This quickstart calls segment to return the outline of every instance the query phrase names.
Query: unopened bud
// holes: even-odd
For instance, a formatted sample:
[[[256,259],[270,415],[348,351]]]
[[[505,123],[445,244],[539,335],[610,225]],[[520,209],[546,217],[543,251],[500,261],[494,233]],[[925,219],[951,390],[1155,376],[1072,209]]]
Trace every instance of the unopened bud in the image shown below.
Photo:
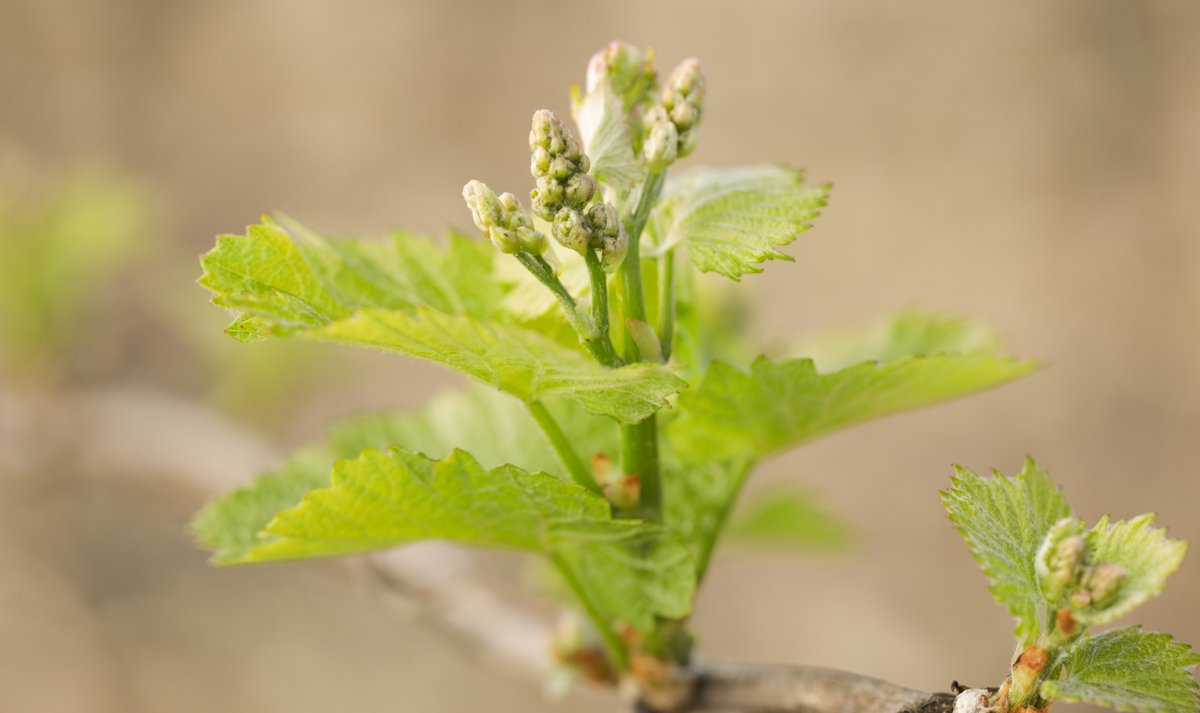
[[[622,228],[617,236],[602,238],[601,253],[601,264],[605,272],[612,274],[621,266],[628,252],[629,240],[626,231]]]
[[[571,175],[565,186],[564,195],[567,202],[576,205],[581,205],[586,203],[592,198],[596,191],[596,182],[588,173],[579,172]]]
[[[591,232],[585,224],[583,216],[578,209],[567,207],[560,209],[554,217],[553,228],[553,233],[556,240],[565,247],[582,255],[589,247],[591,240]]]
[[[464,186],[463,193],[464,199],[471,211],[474,224],[503,253],[514,254],[522,250],[536,254],[541,253],[547,246],[545,236],[535,230],[531,219],[512,193],[504,193],[498,196],[484,183],[473,179]]]
[[[647,323],[627,317],[626,328],[637,347],[642,360],[655,363],[662,363],[662,351],[661,342],[655,330]]]
[[[483,183],[477,180],[471,180],[463,187],[463,196],[472,215],[473,222],[481,232],[487,233],[492,225],[499,223],[502,211],[502,207],[494,193]]]
[[[1126,576],[1126,570],[1118,564],[1106,562],[1090,567],[1083,577],[1082,586],[1087,589],[1093,607],[1102,608],[1111,602],[1118,592]]]
[[[633,473],[619,478],[603,485],[603,492],[607,500],[618,510],[631,510],[639,504],[641,477]]]
[[[662,90],[660,104],[646,114],[644,123],[648,132],[648,143],[655,130],[655,125],[665,120],[673,124],[677,132],[676,157],[682,158],[690,154],[697,144],[699,123],[702,117],[705,92],[705,79],[699,59],[691,58],[683,62],[674,69]],[[647,161],[653,160],[647,152]]]
[[[652,125],[643,145],[643,153],[650,171],[654,173],[660,173],[673,164],[678,157],[679,139],[678,131],[673,123],[669,121],[661,121]]]
[[[530,169],[537,185],[531,194],[534,213],[546,221],[554,221],[563,207],[582,209],[596,194],[596,181],[588,174],[591,164],[589,159],[583,152],[579,142],[553,112],[544,109],[534,112],[530,135],[531,158]]]
[[[646,95],[654,87],[653,53],[649,51],[644,52],[635,46],[619,41],[614,41],[591,57],[587,70],[586,90],[590,93],[597,90],[601,83],[607,81],[617,96],[621,97],[626,111],[643,102]]]
[[[1009,697],[1011,702],[1021,706],[1027,705],[1037,693],[1040,680],[1049,660],[1046,650],[1038,646],[1029,646],[1023,650],[1014,663],[1011,670]]]
[[[1060,520],[1052,526],[1035,555],[1035,568],[1044,598],[1051,603],[1058,603],[1073,583],[1078,582],[1084,558],[1083,522],[1069,517]]]

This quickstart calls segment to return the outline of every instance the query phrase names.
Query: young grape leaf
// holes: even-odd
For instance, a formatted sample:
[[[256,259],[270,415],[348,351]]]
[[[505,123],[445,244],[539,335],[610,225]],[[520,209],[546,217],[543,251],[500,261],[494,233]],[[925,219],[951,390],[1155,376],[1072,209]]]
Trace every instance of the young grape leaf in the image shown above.
[[[1040,586],[1034,563],[1035,556],[1046,535],[1056,522],[1070,515],[1070,508],[1062,492],[1031,458],[1027,460],[1023,469],[1013,480],[998,473],[990,479],[958,466],[950,489],[942,493],[942,500],[952,521],[963,536],[984,573],[991,581],[990,592],[1017,618],[1016,635],[1025,645],[1033,643],[1039,634],[1043,607]]]
[[[1052,677],[1042,683],[1040,692],[1047,699],[1091,703],[1137,713],[1194,713],[1200,709],[1197,684],[1188,670],[1200,663],[1200,656],[1183,643],[1173,641],[1168,634],[1145,632],[1135,626],[1110,631],[1076,641],[1055,664],[1061,677]]]
[[[492,256],[480,254],[475,243],[453,238],[444,252],[427,239],[403,234],[389,243],[366,241],[330,241],[300,230],[296,242],[278,225],[268,221],[241,235],[221,236],[216,247],[202,258],[206,272],[199,282],[214,292],[213,303],[239,313],[234,329],[242,339],[286,335],[385,350],[442,363],[526,401],[565,393],[590,412],[633,424],[665,406],[667,397],[683,388],[684,382],[665,368],[643,364],[610,370],[593,363],[581,350],[568,347],[495,311],[502,295],[492,279]]]
[[[839,332],[819,335],[802,340],[789,352],[812,359],[820,371],[832,371],[868,361],[891,363],[908,357],[947,353],[968,353],[978,351],[994,351],[1000,346],[997,333],[985,326],[961,317],[927,313],[908,308],[864,332]]]
[[[580,350],[570,349],[533,330],[512,324],[498,323],[486,324],[469,316],[450,316],[422,308],[414,314],[391,310],[364,309],[347,318],[304,333],[305,337],[341,344],[369,347],[442,363],[527,402],[555,395],[566,395],[591,413],[611,417],[625,423],[635,423],[667,406],[667,397],[680,391],[687,384],[666,369],[648,365],[630,365],[616,369],[601,367]]]
[[[699,170],[668,181],[662,200],[651,216],[651,234],[660,252],[684,244],[693,263],[702,272],[716,272],[736,280],[747,274],[762,272],[759,264],[767,260],[792,260],[778,248],[789,244],[817,218],[827,202],[830,185],[806,186],[803,171],[775,165],[753,165],[734,168]]]
[[[329,472],[336,457],[327,449],[316,447],[297,451],[276,471],[261,475],[250,485],[233,491],[209,503],[194,519],[191,526],[200,544],[213,552],[213,563],[229,564],[241,561],[252,548],[260,542],[259,534],[278,512],[294,506],[310,491],[329,485]]]
[[[642,631],[651,627],[655,616],[680,617],[689,612],[694,585],[693,561],[685,548],[659,527],[642,521],[613,519],[609,502],[584,488],[544,473],[531,473],[509,465],[487,470],[468,454],[458,450],[439,462],[409,451],[394,448],[387,451],[366,450],[356,459],[336,462],[330,486],[308,493],[298,506],[279,513],[261,532],[258,543],[234,561],[248,563],[340,555],[382,549],[421,539],[439,539],[480,546],[512,548],[545,554],[582,590],[609,621],[622,621]]]
[[[330,444],[339,458],[354,458],[365,448],[383,449],[396,445],[437,459],[448,456],[456,447],[468,451],[485,467],[513,464],[531,472],[546,472],[567,478],[558,456],[523,404],[511,396],[479,386],[473,386],[463,391],[442,393],[419,411],[375,414],[353,419],[331,429]],[[567,401],[561,399],[544,403],[575,449],[585,460],[601,452],[614,456],[618,451],[617,431],[608,420],[590,415]]]
[[[703,576],[721,531],[732,509],[743,482],[753,462],[743,459],[715,460],[685,462],[667,447],[661,455],[664,496],[664,525],[686,542],[696,556],[698,573]]]
[[[584,149],[591,162],[591,172],[598,180],[616,188],[619,194],[624,195],[645,170],[633,150],[633,135],[629,125],[629,119],[622,100],[615,92],[608,81],[601,81],[591,91],[582,96],[575,88],[572,98],[572,114],[578,126]]]
[[[1118,618],[1162,591],[1168,576],[1178,569],[1187,548],[1187,542],[1167,539],[1165,529],[1154,529],[1155,514],[1145,514],[1130,520],[1120,520],[1110,525],[1108,517],[1103,517],[1087,534],[1085,540],[1085,556],[1088,562],[1117,564],[1123,569],[1124,575],[1112,601],[1099,608],[1091,607],[1076,613],[1077,617],[1089,624],[1103,624]]]
[[[780,449],[797,445],[829,431],[868,419],[945,400],[996,385],[1031,372],[1033,363],[981,351],[961,355],[945,354],[909,358],[882,365],[870,362],[829,373],[819,373],[810,359],[771,360],[761,356],[747,373],[721,362],[712,363],[700,386],[680,396],[677,417],[670,424],[670,435],[682,457],[690,461],[712,458],[764,456]]]
[[[727,535],[731,541],[765,548],[831,552],[843,550],[848,547],[852,539],[851,527],[843,518],[824,507],[809,492],[795,489],[778,489],[756,495],[729,523]]]

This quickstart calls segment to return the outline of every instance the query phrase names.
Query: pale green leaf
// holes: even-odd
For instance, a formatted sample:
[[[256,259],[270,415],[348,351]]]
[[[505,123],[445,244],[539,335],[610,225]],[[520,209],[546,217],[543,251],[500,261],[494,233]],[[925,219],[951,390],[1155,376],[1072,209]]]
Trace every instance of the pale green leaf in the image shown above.
[[[329,484],[329,473],[335,459],[333,454],[324,448],[310,448],[296,452],[276,471],[261,475],[250,485],[231,492],[208,504],[193,520],[192,528],[200,544],[214,553],[212,560],[217,563],[233,563],[243,560],[249,550],[259,543],[259,532],[271,521],[275,514],[296,504],[309,492]]]
[[[456,447],[466,450],[485,467],[513,464],[532,472],[541,471],[567,477],[555,451],[523,404],[510,396],[477,385],[464,391],[441,393],[419,411],[375,414],[350,420],[331,429],[330,444],[339,458],[354,458],[365,448],[383,449],[396,445],[435,458],[447,457]],[[565,400],[545,403],[576,451],[586,460],[601,452],[615,458],[617,451],[617,430],[609,420],[592,416]]]
[[[622,100],[606,81],[598,83],[592,91],[582,96],[573,96],[572,112],[579,129],[584,149],[591,161],[591,173],[599,180],[617,189],[619,194],[625,194],[635,181],[641,177],[645,169],[633,149],[634,138]]]
[[[1161,592],[1169,575],[1177,570],[1187,549],[1187,542],[1167,539],[1165,529],[1154,529],[1155,514],[1145,514],[1130,520],[1121,520],[1111,524],[1105,515],[1085,537],[1085,556],[1087,561],[1095,563],[1110,562],[1121,566],[1125,573],[1113,601],[1102,608],[1086,608],[1075,616],[1089,624],[1103,624],[1118,618]]]
[[[907,309],[863,332],[838,332],[820,335],[802,340],[791,352],[812,359],[821,371],[836,370],[867,361],[874,361],[886,364],[910,357],[946,353],[967,353],[977,351],[995,351],[999,345],[999,337],[993,330],[964,318],[947,315],[926,313],[913,309]]]
[[[952,476],[952,487],[941,494],[950,518],[963,536],[984,573],[991,580],[990,592],[1017,618],[1016,635],[1026,645],[1036,641],[1043,619],[1044,606],[1034,562],[1036,553],[1052,527],[1061,519],[1070,515],[1070,509],[1061,491],[1032,459],[1027,459],[1024,468],[1013,480],[997,473],[992,478],[984,478],[962,467],[956,467],[956,475]]]
[[[1046,699],[1091,703],[1126,711],[1145,713],[1194,713],[1200,709],[1197,684],[1189,670],[1200,663],[1200,656],[1183,643],[1173,641],[1169,635],[1141,631],[1139,627],[1126,627],[1076,641],[1055,664],[1060,676],[1042,682],[1040,692]]]
[[[962,355],[945,354],[910,358],[883,365],[868,362],[830,373],[820,373],[809,359],[771,360],[760,356],[747,373],[721,362],[713,362],[699,387],[680,395],[678,417],[670,423],[670,434],[682,456],[691,461],[707,458],[758,457],[798,444],[838,428],[869,419],[938,402],[990,387],[1029,373],[1035,367],[1031,363],[986,352],[975,352]]]
[[[659,252],[684,244],[694,265],[701,271],[720,273],[737,281],[746,274],[761,272],[759,264],[767,260],[792,260],[780,248],[789,244],[817,218],[827,201],[830,185],[805,186],[803,171],[775,165],[754,165],[734,168],[700,170],[669,180],[662,200],[652,215],[652,233]]]
[[[737,513],[728,526],[727,536],[732,542],[777,549],[793,549],[813,551],[840,551],[848,547],[852,539],[851,528],[845,520],[820,504],[810,492],[789,488],[770,491],[758,494]]]
[[[623,621],[639,629],[649,629],[655,616],[678,617],[689,612],[694,581],[691,559],[685,548],[651,523],[613,519],[609,502],[583,488],[544,473],[530,473],[510,465],[487,470],[463,450],[438,461],[399,448],[386,451],[364,450],[358,458],[335,463],[330,487],[308,493],[297,507],[279,513],[263,530],[259,542],[238,561],[246,563],[329,556],[372,551],[424,539],[438,539],[479,546],[512,548],[545,554],[568,573],[611,621]]]
[[[216,248],[201,258],[206,272],[199,283],[214,292],[213,302],[239,314],[232,329],[239,339],[292,335],[304,338],[375,348],[442,363],[526,401],[565,393],[589,411],[625,422],[637,422],[666,405],[666,399],[685,385],[665,368],[643,364],[609,370],[594,363],[581,351],[524,326],[498,312],[502,293],[493,276],[493,251],[482,243],[453,237],[444,251],[425,238],[400,234],[389,242],[357,240],[327,240],[297,227],[295,240],[280,226],[269,221],[250,228],[246,235],[222,235]]]
[[[722,529],[733,507],[738,494],[751,465],[747,459],[711,460],[684,462],[668,447],[662,454],[664,501],[664,524],[692,548],[696,555],[698,571],[703,574]]]
[[[469,316],[450,316],[421,308],[413,315],[402,311],[364,309],[345,319],[304,333],[306,337],[342,344],[375,348],[442,363],[525,401],[565,394],[593,414],[609,416],[625,423],[636,423],[667,405],[667,397],[680,391],[687,384],[663,367],[638,364],[614,369],[599,366],[580,350],[571,349],[531,329],[501,322],[486,324]]]

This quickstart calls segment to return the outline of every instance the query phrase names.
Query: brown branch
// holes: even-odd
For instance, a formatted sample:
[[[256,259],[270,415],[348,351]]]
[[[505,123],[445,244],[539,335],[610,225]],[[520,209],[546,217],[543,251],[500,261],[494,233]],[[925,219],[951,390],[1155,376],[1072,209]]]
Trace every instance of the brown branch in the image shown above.
[[[651,692],[640,704],[641,710],[675,713],[947,713],[953,709],[954,696],[950,694],[930,694],[906,688],[864,675],[816,667],[700,660],[685,675],[684,688],[673,691],[676,701],[657,701]]]

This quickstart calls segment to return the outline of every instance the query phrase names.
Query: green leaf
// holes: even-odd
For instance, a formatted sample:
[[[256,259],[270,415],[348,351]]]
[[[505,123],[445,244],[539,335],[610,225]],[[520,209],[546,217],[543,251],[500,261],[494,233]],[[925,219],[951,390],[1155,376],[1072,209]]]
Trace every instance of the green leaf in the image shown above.
[[[745,505],[729,524],[727,537],[732,541],[763,547],[831,552],[847,549],[852,539],[851,529],[844,519],[828,510],[818,503],[810,492],[794,489],[778,489],[760,494]]]
[[[567,477],[556,453],[524,405],[510,396],[477,385],[463,391],[440,394],[419,411],[383,413],[357,418],[334,427],[329,442],[339,458],[354,458],[365,448],[384,449],[396,445],[437,459],[447,456],[456,448],[467,450],[485,467],[513,464],[532,472],[544,472]],[[617,450],[617,431],[607,419],[591,416],[569,402],[560,400],[545,403],[580,456],[586,459],[601,451],[615,457]]]
[[[684,462],[668,447],[661,455],[664,493],[664,524],[690,546],[697,557],[698,571],[702,574],[705,570],[718,536],[735,503],[736,498],[751,465],[746,459],[710,460],[695,462]]]
[[[945,353],[967,353],[977,351],[995,351],[999,346],[999,337],[994,331],[982,325],[961,317],[927,313],[909,308],[863,332],[840,332],[821,335],[801,341],[792,352],[812,359],[821,371],[836,370],[867,361],[874,361],[885,364],[911,357]]]
[[[94,306],[96,289],[102,282],[157,246],[144,239],[147,203],[142,186],[120,176],[91,173],[76,174],[41,189],[37,182],[8,171],[0,171],[0,361],[17,372],[17,378],[39,376],[69,356],[68,341],[84,326],[88,308]]]
[[[570,349],[532,330],[512,324],[499,323],[487,324],[468,316],[450,316],[421,308],[413,315],[398,311],[367,309],[325,327],[304,333],[306,337],[342,344],[375,348],[442,363],[525,401],[565,394],[591,413],[608,416],[624,423],[636,423],[667,406],[667,397],[682,390],[687,384],[664,368],[646,365],[630,365],[615,369],[601,367],[581,351]]]
[[[702,272],[716,272],[736,280],[747,274],[761,272],[759,264],[767,260],[792,260],[778,248],[789,244],[817,218],[826,203],[831,185],[805,186],[803,171],[775,165],[754,165],[734,168],[699,170],[669,181],[662,200],[651,217],[652,233],[660,252],[684,244],[693,263]]]
[[[942,500],[952,521],[963,536],[984,573],[991,581],[990,592],[1017,618],[1016,635],[1025,645],[1033,643],[1039,634],[1044,606],[1034,562],[1037,551],[1055,523],[1070,515],[1070,509],[1061,491],[1032,459],[1027,459],[1024,469],[1012,480],[998,473],[992,478],[983,478],[967,469],[956,466],[956,475],[951,477],[952,487],[942,493]]]
[[[193,520],[192,529],[201,545],[214,552],[212,561],[223,565],[242,561],[250,550],[260,542],[259,533],[277,513],[298,503],[304,495],[313,490],[329,484],[329,472],[335,457],[325,448],[308,448],[295,453],[276,471],[259,476],[251,485],[231,492],[208,504]]]
[[[1188,670],[1200,663],[1200,657],[1185,644],[1173,641],[1169,635],[1141,631],[1139,627],[1128,627],[1085,638],[1075,642],[1055,665],[1061,669],[1061,677],[1043,681],[1040,692],[1047,699],[1091,703],[1126,711],[1146,713],[1193,713],[1200,710],[1197,683]]]
[[[883,415],[931,404],[1003,383],[1033,371],[1032,363],[983,351],[960,355],[937,355],[910,358],[883,365],[864,363],[831,373],[819,373],[810,359],[774,361],[760,356],[747,373],[721,362],[713,362],[699,387],[679,396],[678,416],[670,425],[670,434],[683,458],[690,461],[712,458],[763,456],[780,449],[794,446],[835,429]]]
[[[598,83],[592,91],[582,96],[575,90],[572,100],[572,113],[579,128],[584,149],[591,161],[591,172],[597,179],[615,188],[622,195],[628,192],[633,183],[641,177],[645,169],[633,150],[633,136],[622,100],[614,91],[608,81]]]
[[[654,616],[679,617],[689,612],[694,582],[691,559],[685,548],[655,525],[634,520],[614,520],[608,502],[585,489],[544,473],[530,473],[510,465],[487,470],[468,454],[458,450],[439,462],[402,449],[365,450],[358,458],[335,463],[330,487],[308,493],[297,507],[279,513],[262,531],[259,542],[236,561],[247,563],[330,556],[379,550],[421,539],[438,539],[479,546],[512,548],[547,554],[587,595],[609,621],[623,621],[643,631],[653,626]]]
[[[327,240],[298,228],[295,242],[279,225],[269,222],[251,227],[245,236],[222,235],[216,248],[201,259],[206,271],[199,283],[216,293],[212,302],[238,313],[234,333],[242,340],[288,335],[330,342],[375,348],[442,363],[526,401],[565,393],[590,412],[633,424],[665,406],[667,397],[686,386],[683,381],[664,368],[644,364],[609,370],[594,363],[582,352],[521,325],[497,311],[501,293],[492,276],[492,252],[479,252],[482,243],[453,238],[444,252],[427,239],[402,234],[389,242]]]
[[[1154,529],[1155,514],[1145,514],[1130,520],[1121,520],[1111,524],[1105,515],[1085,537],[1085,558],[1092,563],[1110,562],[1121,566],[1125,573],[1114,599],[1101,609],[1089,608],[1077,613],[1077,617],[1089,624],[1103,624],[1116,619],[1161,592],[1168,576],[1177,570],[1187,549],[1187,542],[1167,539],[1165,529]]]

